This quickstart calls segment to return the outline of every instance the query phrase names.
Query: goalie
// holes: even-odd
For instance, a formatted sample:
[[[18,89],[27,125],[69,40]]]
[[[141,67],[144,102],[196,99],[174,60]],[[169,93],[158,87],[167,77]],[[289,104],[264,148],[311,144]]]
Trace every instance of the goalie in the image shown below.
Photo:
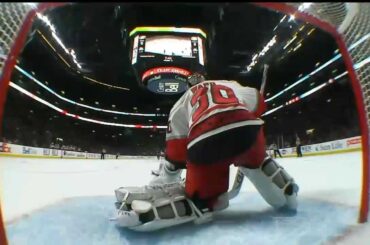
[[[139,231],[151,231],[188,222],[201,223],[212,220],[212,213],[228,208],[229,202],[228,188],[229,184],[229,166],[233,164],[239,167],[239,171],[252,182],[264,199],[274,208],[280,210],[296,211],[298,186],[290,175],[276,162],[265,154],[265,140],[263,132],[263,122],[260,118],[265,109],[264,101],[257,89],[242,86],[235,81],[218,80],[214,81],[205,81],[203,75],[197,73],[187,78],[191,88],[179,99],[170,112],[166,137],[165,161],[161,163],[159,170],[152,172],[155,176],[148,186],[140,187],[122,187],[116,190],[118,215],[116,219],[119,226]],[[185,182],[181,181],[181,171],[187,168]]]

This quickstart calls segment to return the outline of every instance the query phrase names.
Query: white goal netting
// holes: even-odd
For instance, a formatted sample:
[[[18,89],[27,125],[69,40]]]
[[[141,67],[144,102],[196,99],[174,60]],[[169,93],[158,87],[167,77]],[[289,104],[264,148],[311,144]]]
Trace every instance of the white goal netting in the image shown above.
[[[19,31],[27,16],[30,12],[36,6],[35,4],[15,3],[8,3],[2,2],[0,5],[0,74],[2,74],[5,63],[9,56],[11,49],[13,46],[18,35]]]

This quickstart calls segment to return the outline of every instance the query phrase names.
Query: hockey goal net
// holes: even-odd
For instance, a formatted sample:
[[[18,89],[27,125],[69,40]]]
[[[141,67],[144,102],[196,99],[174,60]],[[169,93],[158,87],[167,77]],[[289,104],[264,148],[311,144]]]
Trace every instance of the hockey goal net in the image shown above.
[[[370,107],[370,4],[368,3],[333,3],[254,3],[258,6],[279,11],[286,14],[294,15],[296,19],[301,19],[318,27],[332,35],[336,41],[344,61],[355,93],[362,137],[363,163],[362,197],[359,218],[359,222],[366,222],[368,217],[369,189],[369,141]],[[44,10],[62,5],[64,3],[17,3],[12,2],[6,3],[2,2],[0,5],[0,121],[2,121],[3,110],[11,74],[16,62],[16,60],[23,47],[32,24],[32,22],[38,12],[43,12]],[[4,226],[0,232],[0,244],[6,244]],[[359,68],[355,69],[353,65],[361,62]],[[350,49],[351,45],[356,47]]]

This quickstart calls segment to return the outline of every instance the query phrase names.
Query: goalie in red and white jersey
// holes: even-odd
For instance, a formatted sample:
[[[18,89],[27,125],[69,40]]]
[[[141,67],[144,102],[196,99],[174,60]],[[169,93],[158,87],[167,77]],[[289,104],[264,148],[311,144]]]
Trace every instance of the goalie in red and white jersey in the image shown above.
[[[210,220],[213,212],[227,208],[229,203],[228,191],[229,183],[229,165],[234,164],[249,179],[267,202],[276,209],[296,211],[297,205],[296,199],[298,188],[293,179],[285,170],[266,154],[263,121],[260,117],[265,110],[265,103],[263,97],[256,88],[244,87],[235,81],[218,80],[212,81],[204,81],[204,77],[200,74],[193,74],[188,80],[192,87],[179,99],[170,112],[166,137],[165,161],[161,163],[159,170],[152,173],[156,175],[149,185],[141,188],[121,188],[116,190],[116,195],[121,211],[118,223],[122,226],[141,231],[154,230],[191,221],[198,223]],[[181,182],[181,170],[187,168],[184,186]]]

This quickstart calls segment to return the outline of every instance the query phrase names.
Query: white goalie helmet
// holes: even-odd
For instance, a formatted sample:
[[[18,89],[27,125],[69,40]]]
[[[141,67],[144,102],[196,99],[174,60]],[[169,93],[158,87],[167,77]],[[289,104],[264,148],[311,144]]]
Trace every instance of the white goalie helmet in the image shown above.
[[[200,73],[196,72],[192,74],[187,78],[189,84],[191,85],[189,86],[193,86],[204,81],[205,81],[205,77]]]

